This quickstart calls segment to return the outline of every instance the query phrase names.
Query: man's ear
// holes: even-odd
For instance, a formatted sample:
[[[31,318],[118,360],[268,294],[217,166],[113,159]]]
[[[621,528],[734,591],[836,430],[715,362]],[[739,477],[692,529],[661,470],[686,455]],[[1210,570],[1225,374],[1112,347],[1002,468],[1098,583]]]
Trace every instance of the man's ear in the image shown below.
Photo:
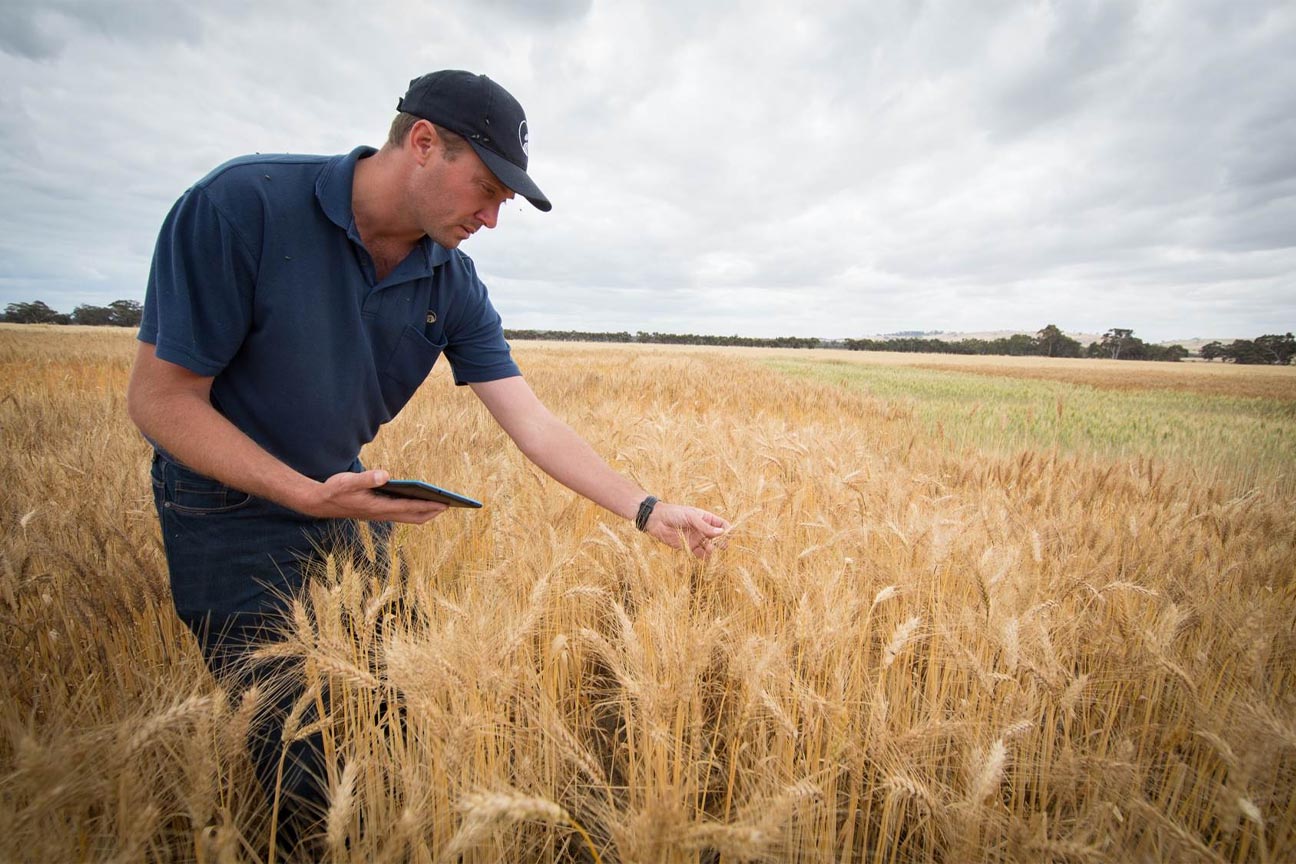
[[[436,129],[430,121],[419,119],[411,128],[407,136],[406,143],[411,150],[417,162],[421,165],[425,164],[433,154],[439,152],[441,145]]]

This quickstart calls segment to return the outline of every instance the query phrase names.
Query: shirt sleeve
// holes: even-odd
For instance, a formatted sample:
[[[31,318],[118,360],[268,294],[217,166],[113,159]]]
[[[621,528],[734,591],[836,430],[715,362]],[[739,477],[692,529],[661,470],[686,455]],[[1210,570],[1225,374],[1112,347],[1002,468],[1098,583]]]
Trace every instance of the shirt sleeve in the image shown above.
[[[466,257],[459,259],[467,266],[469,289],[463,293],[464,307],[454,316],[455,326],[447,332],[447,345],[444,353],[451,365],[456,385],[484,382],[522,375],[512,357],[510,347],[504,337],[501,317],[492,305],[485,287],[477,277],[471,262]]]
[[[187,191],[169,212],[160,232],[153,257],[138,340],[156,345],[156,356],[204,376],[214,376],[225,368],[242,343],[251,325],[256,262],[249,245],[232,223],[218,209],[204,188],[197,186]]]

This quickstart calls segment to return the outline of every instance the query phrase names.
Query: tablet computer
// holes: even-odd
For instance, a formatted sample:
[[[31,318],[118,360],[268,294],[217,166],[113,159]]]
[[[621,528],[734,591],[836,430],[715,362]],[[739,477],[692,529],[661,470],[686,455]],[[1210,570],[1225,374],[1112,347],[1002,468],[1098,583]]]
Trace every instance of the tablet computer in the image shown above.
[[[472,508],[482,508],[482,503],[474,499],[418,480],[394,479],[377,488],[378,492],[400,497],[415,498],[443,503],[452,506]]]

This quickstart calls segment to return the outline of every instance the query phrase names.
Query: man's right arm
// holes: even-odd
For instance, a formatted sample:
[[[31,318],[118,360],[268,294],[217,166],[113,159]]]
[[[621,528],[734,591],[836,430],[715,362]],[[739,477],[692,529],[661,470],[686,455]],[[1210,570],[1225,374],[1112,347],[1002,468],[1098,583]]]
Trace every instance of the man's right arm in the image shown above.
[[[389,480],[387,471],[342,472],[321,483],[298,472],[263,449],[212,407],[210,401],[211,377],[202,376],[183,367],[157,358],[154,345],[140,340],[126,397],[130,417],[144,435],[195,471],[250,494],[315,517],[378,520],[423,524],[445,510],[444,504],[385,496],[372,490]]]

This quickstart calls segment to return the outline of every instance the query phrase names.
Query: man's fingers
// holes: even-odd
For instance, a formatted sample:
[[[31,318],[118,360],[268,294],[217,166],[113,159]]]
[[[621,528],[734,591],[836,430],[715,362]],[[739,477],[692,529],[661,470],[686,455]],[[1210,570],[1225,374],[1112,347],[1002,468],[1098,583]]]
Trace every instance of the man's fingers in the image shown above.
[[[342,472],[329,478],[324,485],[328,504],[318,515],[334,517],[389,521],[411,524],[424,524],[449,508],[444,503],[386,495],[378,492],[378,488],[390,480],[390,473],[381,468],[360,472]]]
[[[704,511],[692,515],[693,527],[706,537],[717,537],[724,533],[729,526],[727,522],[719,517]]]
[[[421,525],[431,521],[445,511],[448,507],[444,505],[436,505],[436,508],[429,511],[422,511],[409,519],[395,518],[389,521],[405,522]]]
[[[698,558],[703,559],[708,558],[716,548],[723,548],[723,540],[701,539],[689,550]]]
[[[415,524],[422,524],[429,521],[448,509],[448,505],[438,502],[432,502],[413,499],[400,499],[394,498],[389,502],[383,502],[389,505],[382,509],[386,512],[378,517],[392,521],[405,522]]]
[[[325,482],[330,482],[336,487],[346,490],[376,488],[386,483],[390,478],[389,473],[381,468],[362,472],[342,472],[331,477]]]

